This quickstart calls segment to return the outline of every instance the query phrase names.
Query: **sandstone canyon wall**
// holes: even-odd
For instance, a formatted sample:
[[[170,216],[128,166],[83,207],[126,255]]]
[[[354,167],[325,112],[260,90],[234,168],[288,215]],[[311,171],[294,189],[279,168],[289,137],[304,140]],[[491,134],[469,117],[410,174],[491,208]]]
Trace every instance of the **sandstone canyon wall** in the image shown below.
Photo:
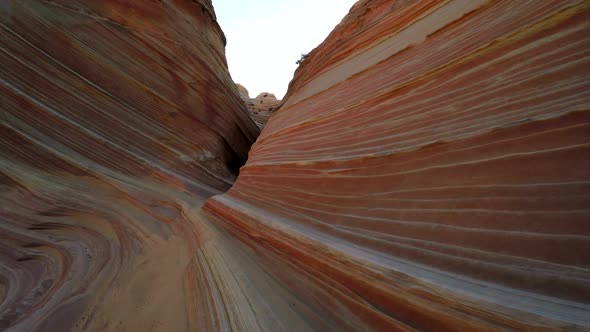
[[[0,331],[254,331],[577,330],[589,328],[590,292],[590,115],[590,34],[588,1],[486,1],[482,0],[424,1],[362,0],[298,69],[281,108],[275,112],[249,153],[258,131],[225,67],[223,34],[216,22],[210,1],[8,1],[0,3],[0,121]]]
[[[271,118],[252,149],[235,185],[224,195],[207,200],[204,208],[224,228],[268,260],[265,267],[304,307],[294,307],[302,316],[336,330],[429,330],[440,331],[576,329],[590,324],[590,95],[590,3],[586,1],[404,1],[360,0],[332,34],[301,64],[280,109]]]
[[[229,189],[258,133],[233,85],[225,62],[223,33],[216,22],[210,1],[1,1],[0,13],[0,330],[21,331],[105,331],[191,330],[185,279],[192,279],[187,267],[200,240],[196,212],[204,199]]]

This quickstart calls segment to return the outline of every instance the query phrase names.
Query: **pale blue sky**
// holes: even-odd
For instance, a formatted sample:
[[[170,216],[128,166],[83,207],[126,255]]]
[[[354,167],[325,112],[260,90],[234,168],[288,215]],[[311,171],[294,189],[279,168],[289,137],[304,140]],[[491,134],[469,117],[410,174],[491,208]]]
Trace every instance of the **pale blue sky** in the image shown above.
[[[320,44],[347,13],[356,0],[212,0],[218,21],[227,38],[226,54],[230,72],[234,81],[243,85],[249,90],[250,96],[254,97],[263,91],[274,93],[280,100],[286,92],[289,83],[297,66],[294,62],[300,58],[301,53],[307,53]]]

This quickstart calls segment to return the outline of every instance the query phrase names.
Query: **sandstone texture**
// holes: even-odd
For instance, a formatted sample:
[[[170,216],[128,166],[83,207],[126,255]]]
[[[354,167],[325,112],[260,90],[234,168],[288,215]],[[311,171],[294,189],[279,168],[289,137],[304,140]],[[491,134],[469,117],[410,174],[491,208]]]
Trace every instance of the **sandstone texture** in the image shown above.
[[[259,131],[234,89],[225,61],[223,33],[215,21],[210,1],[180,1],[1,1],[0,9],[0,330],[17,331],[174,331],[193,330],[189,284],[183,281],[195,278],[188,267],[201,240],[201,228],[196,211],[206,197],[228,190]]]
[[[399,331],[589,330],[590,326],[590,42],[590,3],[584,0],[508,1],[465,0],[433,1],[360,0],[323,43],[300,64],[286,96],[256,141],[263,119],[252,121],[244,100],[272,103],[272,94],[253,99],[229,78],[224,53],[224,36],[214,17],[211,0],[0,1],[0,327],[2,331]]]
[[[225,194],[206,201],[205,208],[221,225],[269,261],[266,268],[305,305],[293,308],[317,329],[354,330],[420,330],[449,331],[575,329],[590,325],[590,112],[590,10],[588,1],[364,1],[359,1],[336,29],[299,67],[280,109],[274,114],[255,143],[235,185]]]
[[[281,100],[277,100],[275,95],[271,93],[265,92],[261,93],[255,98],[250,98],[248,90],[243,86],[239,84],[236,84],[240,96],[244,102],[252,119],[257,125],[261,130],[265,125],[272,114],[281,104]]]

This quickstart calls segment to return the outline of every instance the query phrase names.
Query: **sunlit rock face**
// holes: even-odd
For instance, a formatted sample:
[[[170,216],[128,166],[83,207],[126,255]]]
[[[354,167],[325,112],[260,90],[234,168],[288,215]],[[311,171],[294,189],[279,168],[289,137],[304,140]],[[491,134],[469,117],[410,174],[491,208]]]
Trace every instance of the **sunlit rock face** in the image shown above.
[[[271,93],[265,92],[261,93],[255,98],[251,98],[247,89],[243,86],[239,84],[236,84],[240,96],[244,102],[252,119],[257,125],[261,129],[263,128],[274,111],[279,107],[281,100],[277,100],[275,95]]]
[[[575,329],[590,325],[590,113],[590,30],[588,1],[401,1],[359,1],[338,27],[301,63],[281,108],[273,115],[250,152],[249,159],[229,193],[209,199],[204,206],[219,229],[226,229],[255,260],[244,260],[233,280],[228,274],[221,278],[237,289],[254,275],[268,274],[273,282],[257,290],[269,296],[252,298],[252,302],[226,294],[224,305],[232,312],[254,312],[257,318],[239,326],[263,327],[274,318],[295,330],[402,330],[465,331],[511,329]],[[231,313],[216,311],[218,322]],[[240,294],[251,294],[257,291],[244,287]],[[274,303],[263,308],[263,301]],[[282,300],[289,305],[274,305]]]
[[[223,192],[231,186],[259,130],[250,119],[227,71],[224,53],[224,35],[215,20],[210,1],[0,1],[0,331],[146,331],[150,330],[173,331],[194,330],[197,308],[190,310],[192,285],[196,274],[188,267],[197,249],[205,240],[202,223],[196,214],[204,198]]]

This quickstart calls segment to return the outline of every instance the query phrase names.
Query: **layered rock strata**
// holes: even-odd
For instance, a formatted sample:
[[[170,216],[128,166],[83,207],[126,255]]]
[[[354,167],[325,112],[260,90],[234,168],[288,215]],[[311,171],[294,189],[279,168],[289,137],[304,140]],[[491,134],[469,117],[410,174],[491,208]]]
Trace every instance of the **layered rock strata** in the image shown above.
[[[203,200],[230,188],[258,132],[227,72],[223,50],[223,35],[215,20],[210,1],[11,1],[0,4],[0,120],[0,330],[19,331],[270,331],[551,330],[588,328],[590,221],[590,74],[589,5],[587,1],[359,1],[336,29],[299,67],[282,107],[274,114],[249,155],[234,187],[226,194]]]
[[[330,35],[300,66],[280,109],[272,117],[254,145],[235,185],[226,194],[209,199],[204,206],[220,228],[226,229],[261,258],[261,265],[293,298],[293,311],[313,328],[328,330],[546,330],[588,328],[590,307],[590,75],[590,4],[586,1],[404,1],[366,0],[358,2]]]
[[[198,278],[188,267],[203,239],[198,210],[204,198],[228,190],[258,133],[234,87],[225,63],[223,34],[215,20],[210,1],[179,1],[3,1],[0,10],[0,331],[126,331],[151,330],[172,331],[195,330],[194,312],[188,311],[190,283],[183,281]]]

